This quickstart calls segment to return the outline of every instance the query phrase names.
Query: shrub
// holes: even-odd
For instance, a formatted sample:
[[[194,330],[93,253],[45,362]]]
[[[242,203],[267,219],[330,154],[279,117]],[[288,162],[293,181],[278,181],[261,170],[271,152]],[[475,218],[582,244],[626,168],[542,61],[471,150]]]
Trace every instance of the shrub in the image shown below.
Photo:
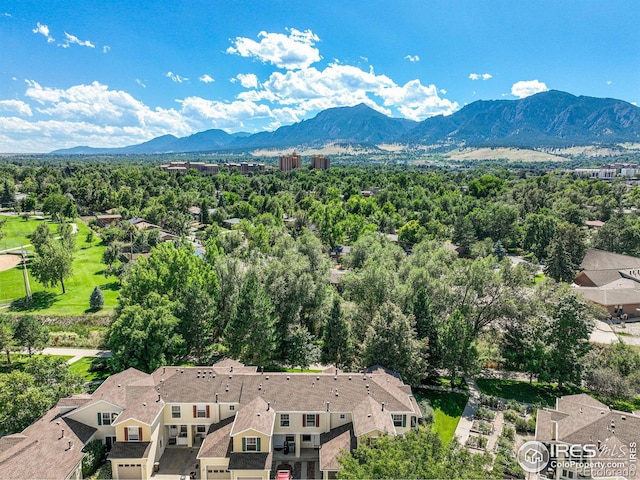
[[[522,414],[526,412],[526,406],[514,400],[509,400],[507,403],[507,408],[510,409],[515,410],[517,413]]]
[[[483,405],[493,408],[499,408],[501,403],[500,399],[494,396],[490,396],[483,394],[481,394],[480,399],[480,403]]]
[[[501,437],[513,441],[515,438],[515,432],[514,428],[510,427],[509,427],[505,425],[502,430]]]
[[[517,432],[522,434],[535,432],[535,425],[536,423],[534,419],[527,420],[521,417],[515,420],[515,428]]]
[[[479,429],[480,433],[485,435],[489,435],[492,433],[492,429],[491,425],[484,421],[479,422]]]
[[[423,416],[420,420],[420,423],[429,424],[433,423],[434,419],[434,411],[432,407],[428,401],[424,400],[419,403],[419,406]]]
[[[504,412],[504,420],[511,423],[515,423],[518,418],[520,418],[519,413],[514,410],[510,409]]]
[[[89,231],[86,236],[86,243],[91,243],[93,240],[94,234],[92,230],[89,230]]]
[[[99,466],[104,462],[106,451],[105,447],[100,440],[93,440],[86,445],[83,449],[85,455],[82,460],[82,473],[85,478],[95,473]]]
[[[104,304],[104,295],[100,288],[97,285],[93,290],[90,296],[90,310],[97,311],[103,308]]]
[[[495,417],[495,413],[488,409],[483,407],[479,407],[476,412],[475,417],[483,420],[487,420],[492,421]]]

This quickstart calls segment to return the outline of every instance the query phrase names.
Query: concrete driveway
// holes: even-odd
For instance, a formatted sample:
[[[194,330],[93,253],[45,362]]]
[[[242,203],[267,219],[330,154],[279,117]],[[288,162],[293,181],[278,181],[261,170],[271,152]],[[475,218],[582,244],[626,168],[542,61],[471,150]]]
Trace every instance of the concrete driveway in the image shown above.
[[[189,479],[189,473],[195,471],[197,476],[199,476],[199,469],[198,462],[196,458],[199,448],[173,447],[167,447],[164,452],[160,460],[159,471],[154,476],[154,478],[164,480],[174,480],[182,478]]]

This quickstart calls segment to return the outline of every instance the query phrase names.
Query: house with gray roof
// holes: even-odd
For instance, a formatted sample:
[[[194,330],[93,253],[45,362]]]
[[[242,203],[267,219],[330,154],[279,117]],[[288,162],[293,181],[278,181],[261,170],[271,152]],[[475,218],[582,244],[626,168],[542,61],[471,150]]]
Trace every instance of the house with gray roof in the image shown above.
[[[555,408],[539,409],[537,413],[535,440],[542,442],[550,453],[549,463],[542,471],[543,478],[564,479],[592,478],[639,479],[637,454],[638,443],[640,439],[640,412],[629,413],[614,410],[601,402],[586,394],[564,396],[556,399]]]
[[[588,249],[580,266],[580,270],[574,280],[574,290],[587,299],[605,308],[613,316],[617,317],[625,314],[629,317],[640,316],[640,258],[596,249]]]
[[[166,449],[183,449],[186,458],[195,449],[197,463],[189,473],[201,479],[231,480],[242,479],[268,479],[279,469],[304,470],[306,478],[335,478],[339,456],[359,446],[375,444],[376,439],[385,435],[400,435],[417,426],[421,413],[409,386],[395,373],[378,366],[361,373],[348,373],[332,368],[320,373],[282,373],[264,372],[231,359],[225,359],[211,366],[187,367],[165,366],[148,375],[132,368],[109,377],[95,392],[63,399],[41,419],[21,433],[0,439],[0,479],[43,478],[42,463],[33,462],[34,454],[51,462],[49,478],[81,479],[82,447],[90,440],[99,439],[107,446],[113,479],[150,479],[159,466]]]

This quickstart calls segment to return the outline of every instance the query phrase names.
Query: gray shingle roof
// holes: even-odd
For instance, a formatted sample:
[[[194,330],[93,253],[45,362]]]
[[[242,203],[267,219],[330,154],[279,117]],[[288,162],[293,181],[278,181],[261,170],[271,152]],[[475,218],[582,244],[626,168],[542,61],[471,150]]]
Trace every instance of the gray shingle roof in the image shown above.
[[[228,469],[232,471],[235,470],[265,470],[271,468],[272,458],[272,453],[231,453],[229,457],[229,464]]]
[[[383,410],[382,405],[369,396],[359,404],[353,413],[353,427],[355,435],[358,437],[364,434],[377,430],[391,434],[395,434],[395,428],[390,414],[388,410]]]
[[[235,421],[230,436],[234,436],[249,429],[268,435],[272,435],[275,418],[275,412],[261,397],[257,397],[239,410],[235,417]]]
[[[228,457],[231,452],[231,438],[230,436],[235,417],[230,417],[216,424],[212,424],[207,436],[201,446],[197,458],[217,458]]]
[[[140,459],[147,458],[149,454],[151,442],[115,442],[109,454],[109,458],[114,459]]]
[[[75,421],[58,416],[58,408],[53,407],[38,420],[24,430],[22,434],[5,437],[2,442],[3,447],[0,456],[0,479],[29,480],[36,478],[45,479],[54,479],[65,478],[80,461],[84,455],[82,448],[93,436],[96,429]],[[64,428],[64,436],[61,434]]]
[[[357,447],[357,440],[353,431],[353,424],[349,423],[333,429],[326,433],[322,433],[320,437],[321,448],[319,454],[321,471],[336,471],[340,468],[337,460],[343,452],[350,452]]]

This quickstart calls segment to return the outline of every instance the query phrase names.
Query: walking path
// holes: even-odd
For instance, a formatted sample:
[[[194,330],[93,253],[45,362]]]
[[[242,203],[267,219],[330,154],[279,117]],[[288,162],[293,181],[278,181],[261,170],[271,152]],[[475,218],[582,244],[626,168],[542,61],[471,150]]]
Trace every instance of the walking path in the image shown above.
[[[28,247],[32,247],[32,244],[26,244],[28,245],[23,245],[18,247],[8,248],[9,249],[0,250],[0,254],[7,254],[7,253],[20,251]],[[76,223],[70,223],[72,229],[71,233],[75,235],[78,231],[78,227]],[[53,239],[58,239],[62,238],[61,236],[57,236]]]
[[[465,380],[469,388],[469,399],[462,414],[455,432],[455,436],[457,437],[459,442],[464,446],[469,436],[475,414],[480,404],[480,391],[476,383],[473,379],[466,377]]]
[[[111,350],[96,350],[90,349],[68,348],[57,348],[49,347],[42,350],[41,354],[52,355],[70,356],[74,357],[67,361],[68,364],[74,363],[84,357],[98,357],[107,358],[112,356]]]

